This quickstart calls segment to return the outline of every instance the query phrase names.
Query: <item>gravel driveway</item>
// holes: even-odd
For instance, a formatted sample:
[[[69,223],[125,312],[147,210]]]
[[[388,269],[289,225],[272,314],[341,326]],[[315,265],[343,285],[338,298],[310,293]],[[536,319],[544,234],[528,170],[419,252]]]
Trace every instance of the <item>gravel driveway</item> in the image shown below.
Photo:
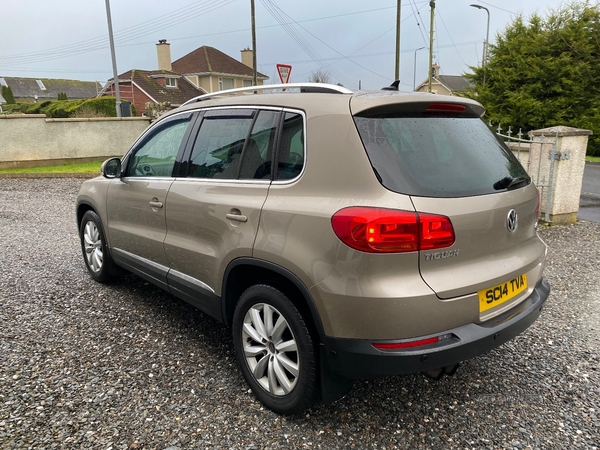
[[[73,179],[0,179],[0,448],[181,449],[212,448],[370,448],[529,448],[552,449],[600,447],[600,224],[581,222],[573,226],[544,228],[540,232],[550,247],[547,275],[554,290],[538,322],[518,338],[487,355],[465,362],[455,376],[436,382],[417,375],[357,382],[351,394],[331,406],[319,404],[308,414],[285,419],[261,407],[249,391],[236,365],[229,329],[133,275],[105,287],[90,280],[81,258],[74,216],[74,202],[81,181]]]

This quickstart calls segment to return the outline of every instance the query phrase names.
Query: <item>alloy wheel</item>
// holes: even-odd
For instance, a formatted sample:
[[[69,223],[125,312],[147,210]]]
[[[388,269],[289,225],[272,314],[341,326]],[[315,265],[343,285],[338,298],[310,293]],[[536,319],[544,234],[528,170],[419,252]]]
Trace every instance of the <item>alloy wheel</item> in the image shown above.
[[[300,362],[296,340],[290,326],[284,316],[273,306],[263,303],[259,303],[252,306],[245,314],[242,332],[243,352],[251,373],[263,389],[276,396],[283,396],[289,394],[297,384],[300,367]]]
[[[93,272],[97,273],[102,269],[103,259],[102,242],[98,228],[93,221],[88,221],[85,226],[83,235],[86,259],[89,267]]]

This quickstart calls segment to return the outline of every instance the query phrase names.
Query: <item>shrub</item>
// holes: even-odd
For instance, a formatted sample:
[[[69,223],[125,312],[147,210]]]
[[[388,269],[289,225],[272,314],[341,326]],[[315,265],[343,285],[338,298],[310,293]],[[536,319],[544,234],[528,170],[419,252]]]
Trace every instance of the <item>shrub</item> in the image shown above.
[[[68,118],[70,112],[79,106],[85,101],[82,100],[56,100],[48,102],[47,106],[41,108],[39,112],[46,114],[46,116],[53,118]]]
[[[72,112],[69,115],[70,118],[90,118],[109,117],[101,111],[97,111],[86,105],[82,105],[78,107]]]
[[[16,103],[12,90],[9,86],[2,86],[1,93],[2,97],[5,99],[7,104],[14,104]]]
[[[66,92],[59,92],[58,95],[58,100],[66,100],[68,99],[67,96]]]
[[[107,117],[116,117],[116,97],[97,97],[85,101],[84,105],[81,105],[91,109],[98,113],[104,114],[106,118]]]

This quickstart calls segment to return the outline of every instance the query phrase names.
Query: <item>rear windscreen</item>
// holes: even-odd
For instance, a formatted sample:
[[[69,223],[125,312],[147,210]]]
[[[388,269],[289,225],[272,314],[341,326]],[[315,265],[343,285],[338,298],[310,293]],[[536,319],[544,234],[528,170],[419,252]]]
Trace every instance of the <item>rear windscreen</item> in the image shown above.
[[[461,197],[487,194],[523,186],[530,182],[528,175],[513,154],[479,118],[452,117],[427,115],[413,117],[387,115],[383,116],[355,117],[355,122],[375,173],[382,184],[392,191],[409,195],[432,197]]]

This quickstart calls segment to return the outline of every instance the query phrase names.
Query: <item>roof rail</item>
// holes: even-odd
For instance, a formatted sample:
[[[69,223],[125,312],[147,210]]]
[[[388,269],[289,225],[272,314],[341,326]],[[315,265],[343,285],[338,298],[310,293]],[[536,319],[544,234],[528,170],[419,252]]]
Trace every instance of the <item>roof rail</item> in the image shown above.
[[[210,99],[214,97],[245,92],[251,92],[271,90],[300,89],[300,92],[307,93],[327,93],[350,94],[354,92],[342,86],[322,83],[288,83],[284,84],[277,84],[253,86],[226,90],[205,94],[193,98],[180,105],[184,106],[192,103]]]

